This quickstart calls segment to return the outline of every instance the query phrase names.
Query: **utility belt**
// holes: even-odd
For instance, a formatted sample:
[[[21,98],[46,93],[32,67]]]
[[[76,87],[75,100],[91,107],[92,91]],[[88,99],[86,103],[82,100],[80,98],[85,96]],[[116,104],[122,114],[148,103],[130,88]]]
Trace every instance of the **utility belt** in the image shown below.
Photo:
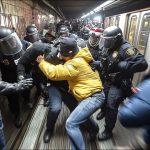
[[[123,76],[118,72],[119,73],[115,73],[109,74],[109,79],[112,84],[117,86],[118,87],[124,89],[122,90],[127,90],[131,88],[132,86],[132,79],[130,78],[121,77]]]

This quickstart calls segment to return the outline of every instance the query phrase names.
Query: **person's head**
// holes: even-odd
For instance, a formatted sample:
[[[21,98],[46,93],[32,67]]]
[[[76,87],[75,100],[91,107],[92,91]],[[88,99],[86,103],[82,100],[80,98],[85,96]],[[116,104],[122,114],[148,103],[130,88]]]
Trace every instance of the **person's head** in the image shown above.
[[[89,37],[88,42],[91,47],[95,47],[99,45],[100,36],[102,35],[103,31],[103,29],[96,27],[92,29],[89,33]]]
[[[36,26],[32,25],[30,25],[26,27],[26,34],[28,37],[31,43],[33,43],[39,40],[39,36],[38,29],[37,30]]]
[[[104,30],[102,37],[101,35],[101,39],[103,39],[103,44],[105,48],[110,49],[116,48],[119,44],[120,46],[121,41],[122,43],[123,37],[122,31],[119,27],[115,26],[111,26],[107,28]]]
[[[60,47],[59,56],[57,57],[61,58],[66,61],[72,58],[78,53],[79,49],[77,45],[77,43],[75,39],[74,38],[64,37],[65,38],[61,38],[60,43]]]
[[[23,47],[21,42],[18,36],[14,31],[13,29],[8,27],[0,26],[0,53],[6,56],[12,56],[19,53],[22,49],[22,47]]]
[[[45,35],[45,37],[48,41],[49,42],[53,41],[56,37],[55,36],[54,32],[50,31],[51,32],[47,32]]]
[[[68,37],[69,35],[69,31],[67,27],[63,25],[63,26],[60,27],[59,34],[60,37]]]

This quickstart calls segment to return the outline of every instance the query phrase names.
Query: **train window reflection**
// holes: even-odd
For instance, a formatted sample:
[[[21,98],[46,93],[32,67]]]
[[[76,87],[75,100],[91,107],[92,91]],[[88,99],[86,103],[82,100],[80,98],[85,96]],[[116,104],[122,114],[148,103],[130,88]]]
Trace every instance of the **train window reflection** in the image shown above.
[[[110,22],[110,26],[113,26],[114,24],[114,19],[116,18],[112,17],[111,16]]]
[[[142,25],[140,30],[140,34],[138,44],[138,48],[142,54],[144,54],[146,49],[147,44],[150,31],[150,14],[145,14],[142,21]]]
[[[128,37],[128,41],[133,44],[134,40],[135,33],[137,21],[137,16],[132,16],[130,24]]]
[[[115,26],[119,26],[120,16],[116,16],[115,25]]]

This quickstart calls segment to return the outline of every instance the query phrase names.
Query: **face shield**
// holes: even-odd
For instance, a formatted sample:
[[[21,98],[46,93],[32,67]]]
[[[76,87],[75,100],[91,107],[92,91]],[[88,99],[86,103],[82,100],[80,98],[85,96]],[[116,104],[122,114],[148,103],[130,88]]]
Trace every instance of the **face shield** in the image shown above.
[[[35,33],[29,34],[27,35],[31,43],[33,43],[39,40],[39,33],[37,32]]]
[[[23,46],[19,38],[15,32],[13,33],[8,36],[4,38],[0,39],[0,50],[2,54],[7,56],[14,55],[20,52],[21,51]]]
[[[99,45],[108,49],[112,49],[114,47],[117,40],[115,37],[107,37],[101,36],[101,39]]]

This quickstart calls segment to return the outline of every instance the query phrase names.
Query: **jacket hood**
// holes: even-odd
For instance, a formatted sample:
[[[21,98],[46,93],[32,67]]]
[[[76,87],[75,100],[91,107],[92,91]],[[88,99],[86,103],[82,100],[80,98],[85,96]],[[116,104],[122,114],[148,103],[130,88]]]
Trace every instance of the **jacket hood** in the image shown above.
[[[79,52],[73,57],[76,58],[84,58],[86,62],[89,62],[93,60],[93,58],[88,48],[86,47],[84,48],[79,48]]]

